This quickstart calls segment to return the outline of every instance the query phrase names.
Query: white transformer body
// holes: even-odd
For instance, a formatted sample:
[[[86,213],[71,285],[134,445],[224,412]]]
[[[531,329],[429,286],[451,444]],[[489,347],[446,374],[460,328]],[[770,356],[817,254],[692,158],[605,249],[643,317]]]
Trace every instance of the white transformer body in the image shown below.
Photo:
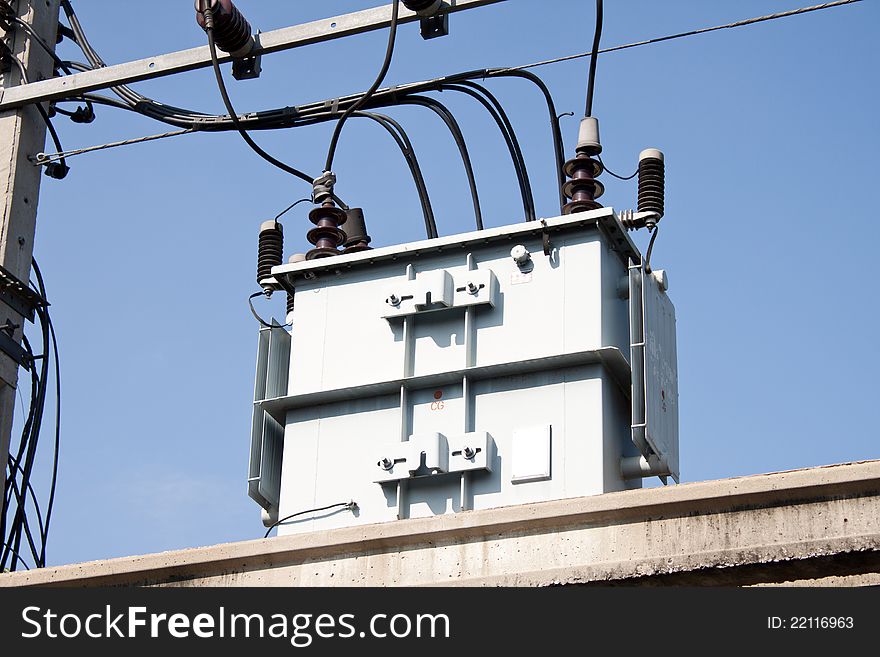
[[[261,332],[249,489],[271,520],[343,502],[355,501],[357,509],[338,507],[293,518],[278,528],[284,534],[604,493],[641,486],[640,477],[625,479],[622,462],[662,463],[664,471],[649,473],[677,476],[678,433],[674,314],[659,278],[645,273],[640,256],[610,208],[278,267],[271,272],[279,284],[294,295],[290,333],[279,327]],[[644,328],[652,325],[654,307],[662,307],[664,345],[644,350]],[[650,389],[663,385],[662,392],[633,394],[633,380]],[[647,290],[663,297],[663,303],[646,303]],[[637,361],[641,375],[633,378],[630,363]]]

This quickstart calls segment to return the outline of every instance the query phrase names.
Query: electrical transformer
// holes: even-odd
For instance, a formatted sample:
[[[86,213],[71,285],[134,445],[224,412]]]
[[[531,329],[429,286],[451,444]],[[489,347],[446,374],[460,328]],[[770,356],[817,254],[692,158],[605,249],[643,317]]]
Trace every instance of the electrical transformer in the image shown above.
[[[292,297],[286,326],[265,327],[260,332],[248,494],[263,507],[266,524],[293,516],[279,526],[280,535],[606,493],[641,486],[643,476],[678,477],[678,407],[675,315],[664,271],[650,270],[613,209],[603,209],[273,267],[271,276]]]

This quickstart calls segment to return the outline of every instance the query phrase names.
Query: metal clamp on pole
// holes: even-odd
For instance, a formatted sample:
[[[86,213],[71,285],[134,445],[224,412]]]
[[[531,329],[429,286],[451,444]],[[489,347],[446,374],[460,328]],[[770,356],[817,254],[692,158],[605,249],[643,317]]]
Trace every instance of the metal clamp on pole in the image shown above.
[[[40,295],[6,269],[0,265],[0,302],[17,314],[33,323],[37,308],[46,308],[49,304]],[[15,338],[16,333],[21,327],[6,320],[0,327],[0,351],[25,369],[30,369],[31,360],[26,350],[22,348]]]

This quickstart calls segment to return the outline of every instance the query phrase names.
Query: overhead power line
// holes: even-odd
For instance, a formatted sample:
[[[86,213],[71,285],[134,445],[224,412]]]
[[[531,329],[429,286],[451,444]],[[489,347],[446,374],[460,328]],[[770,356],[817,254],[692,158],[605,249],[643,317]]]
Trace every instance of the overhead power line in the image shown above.
[[[734,22],[728,24],[694,30],[597,50],[599,54],[603,54],[716,31],[741,27],[754,24],[857,3],[863,0],[838,0],[836,1]],[[115,142],[63,152],[47,154],[38,159],[38,164],[48,163],[58,159],[62,156],[69,157],[91,152],[166,138],[191,133],[194,129],[185,129],[176,131]],[[513,73],[529,69],[591,56],[592,51],[511,67],[486,70],[486,78]],[[205,129],[210,128],[206,124]]]
[[[808,13],[860,2],[863,0],[838,0],[836,1],[802,8],[743,20],[723,25],[704,28],[617,46],[610,47],[598,50],[598,55],[662,42],[706,33],[726,29],[737,28],[764,22]],[[592,56],[592,51],[580,53],[504,69],[504,71],[512,71],[523,70]]]

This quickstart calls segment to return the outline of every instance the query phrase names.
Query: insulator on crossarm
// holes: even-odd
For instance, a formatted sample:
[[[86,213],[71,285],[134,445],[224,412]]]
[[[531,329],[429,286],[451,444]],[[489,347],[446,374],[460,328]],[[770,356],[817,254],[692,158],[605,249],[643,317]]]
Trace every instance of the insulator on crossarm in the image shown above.
[[[431,16],[437,13],[443,4],[443,0],[403,0],[403,6],[421,16]]]
[[[212,25],[216,46],[236,58],[247,57],[255,47],[251,26],[231,0],[196,0],[195,5],[197,22],[203,30]],[[209,21],[208,15],[209,11],[212,16]]]

